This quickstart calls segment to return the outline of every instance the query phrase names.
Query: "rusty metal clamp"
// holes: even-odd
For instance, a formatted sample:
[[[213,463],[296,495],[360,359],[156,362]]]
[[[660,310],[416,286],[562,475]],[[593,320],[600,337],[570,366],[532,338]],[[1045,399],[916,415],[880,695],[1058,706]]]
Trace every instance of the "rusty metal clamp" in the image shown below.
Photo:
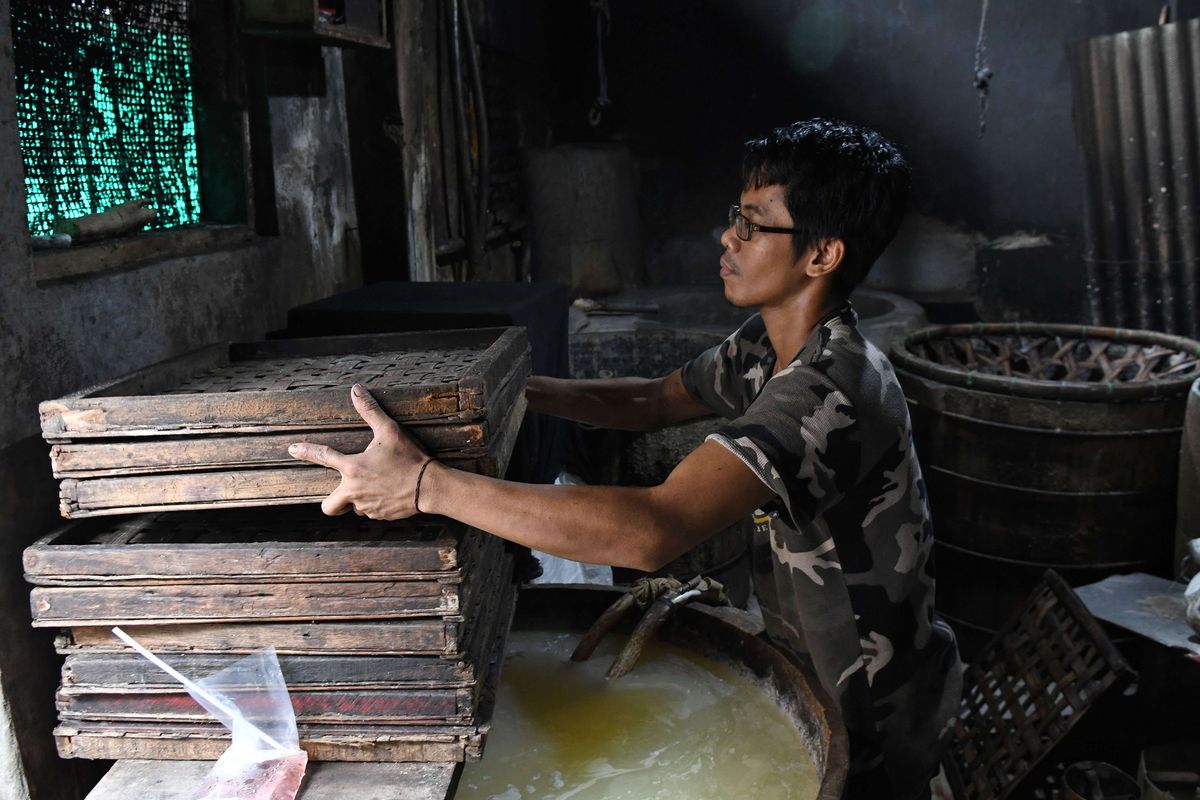
[[[639,658],[646,644],[664,624],[676,607],[697,599],[711,603],[728,604],[722,584],[710,578],[696,576],[685,584],[672,577],[660,578],[643,578],[634,583],[630,590],[615,601],[594,623],[578,644],[571,657],[572,661],[585,661],[590,657],[604,636],[635,608],[644,610],[644,614],[608,670],[608,679],[619,678],[631,671]]]

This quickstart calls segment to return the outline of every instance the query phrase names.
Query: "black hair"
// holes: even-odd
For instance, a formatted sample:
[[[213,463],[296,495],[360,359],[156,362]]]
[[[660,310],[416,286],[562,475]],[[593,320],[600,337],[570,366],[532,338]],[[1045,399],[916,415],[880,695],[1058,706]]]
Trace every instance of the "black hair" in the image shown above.
[[[906,211],[911,170],[898,148],[874,130],[846,122],[816,118],[775,129],[768,136],[746,142],[742,174],[743,186],[749,190],[777,184],[784,187],[786,206],[799,233],[792,236],[797,259],[809,246],[816,246],[821,240],[839,238],[845,245],[844,261],[833,275],[833,286],[847,295],[864,277],[894,236]]]

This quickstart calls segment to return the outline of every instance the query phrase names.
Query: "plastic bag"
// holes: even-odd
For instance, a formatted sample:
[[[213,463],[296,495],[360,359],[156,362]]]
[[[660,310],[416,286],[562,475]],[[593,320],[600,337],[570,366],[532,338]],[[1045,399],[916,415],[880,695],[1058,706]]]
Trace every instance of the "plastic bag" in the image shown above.
[[[562,558],[534,550],[533,554],[542,565],[542,574],[530,582],[534,584],[590,584],[613,585],[613,572],[610,566],[584,563]],[[582,479],[564,470],[556,478],[555,485],[586,485]]]
[[[215,763],[212,771],[194,796],[195,800],[294,800],[306,769],[307,755],[300,747],[294,712],[273,646],[258,651],[213,674],[196,681],[191,680],[150,652],[119,628],[114,628],[113,633],[181,683],[193,699],[232,732],[231,745]]]

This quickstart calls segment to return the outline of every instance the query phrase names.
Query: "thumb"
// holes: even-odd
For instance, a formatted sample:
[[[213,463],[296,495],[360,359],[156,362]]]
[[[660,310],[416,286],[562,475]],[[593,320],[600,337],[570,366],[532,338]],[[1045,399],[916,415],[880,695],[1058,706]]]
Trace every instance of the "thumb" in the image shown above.
[[[355,409],[363,419],[370,427],[377,438],[394,438],[399,429],[398,425],[382,408],[377,401],[362,384],[355,383],[351,390],[352,400]]]

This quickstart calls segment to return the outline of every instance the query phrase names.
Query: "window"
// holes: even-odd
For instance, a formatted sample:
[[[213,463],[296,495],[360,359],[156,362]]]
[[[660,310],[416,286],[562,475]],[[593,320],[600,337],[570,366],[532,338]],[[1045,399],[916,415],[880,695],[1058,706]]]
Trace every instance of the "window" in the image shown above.
[[[50,234],[53,220],[91,214],[128,201],[147,198],[158,215],[151,228],[170,228],[200,221],[200,191],[186,0],[11,0],[18,125],[25,170],[29,228],[34,235]]]

